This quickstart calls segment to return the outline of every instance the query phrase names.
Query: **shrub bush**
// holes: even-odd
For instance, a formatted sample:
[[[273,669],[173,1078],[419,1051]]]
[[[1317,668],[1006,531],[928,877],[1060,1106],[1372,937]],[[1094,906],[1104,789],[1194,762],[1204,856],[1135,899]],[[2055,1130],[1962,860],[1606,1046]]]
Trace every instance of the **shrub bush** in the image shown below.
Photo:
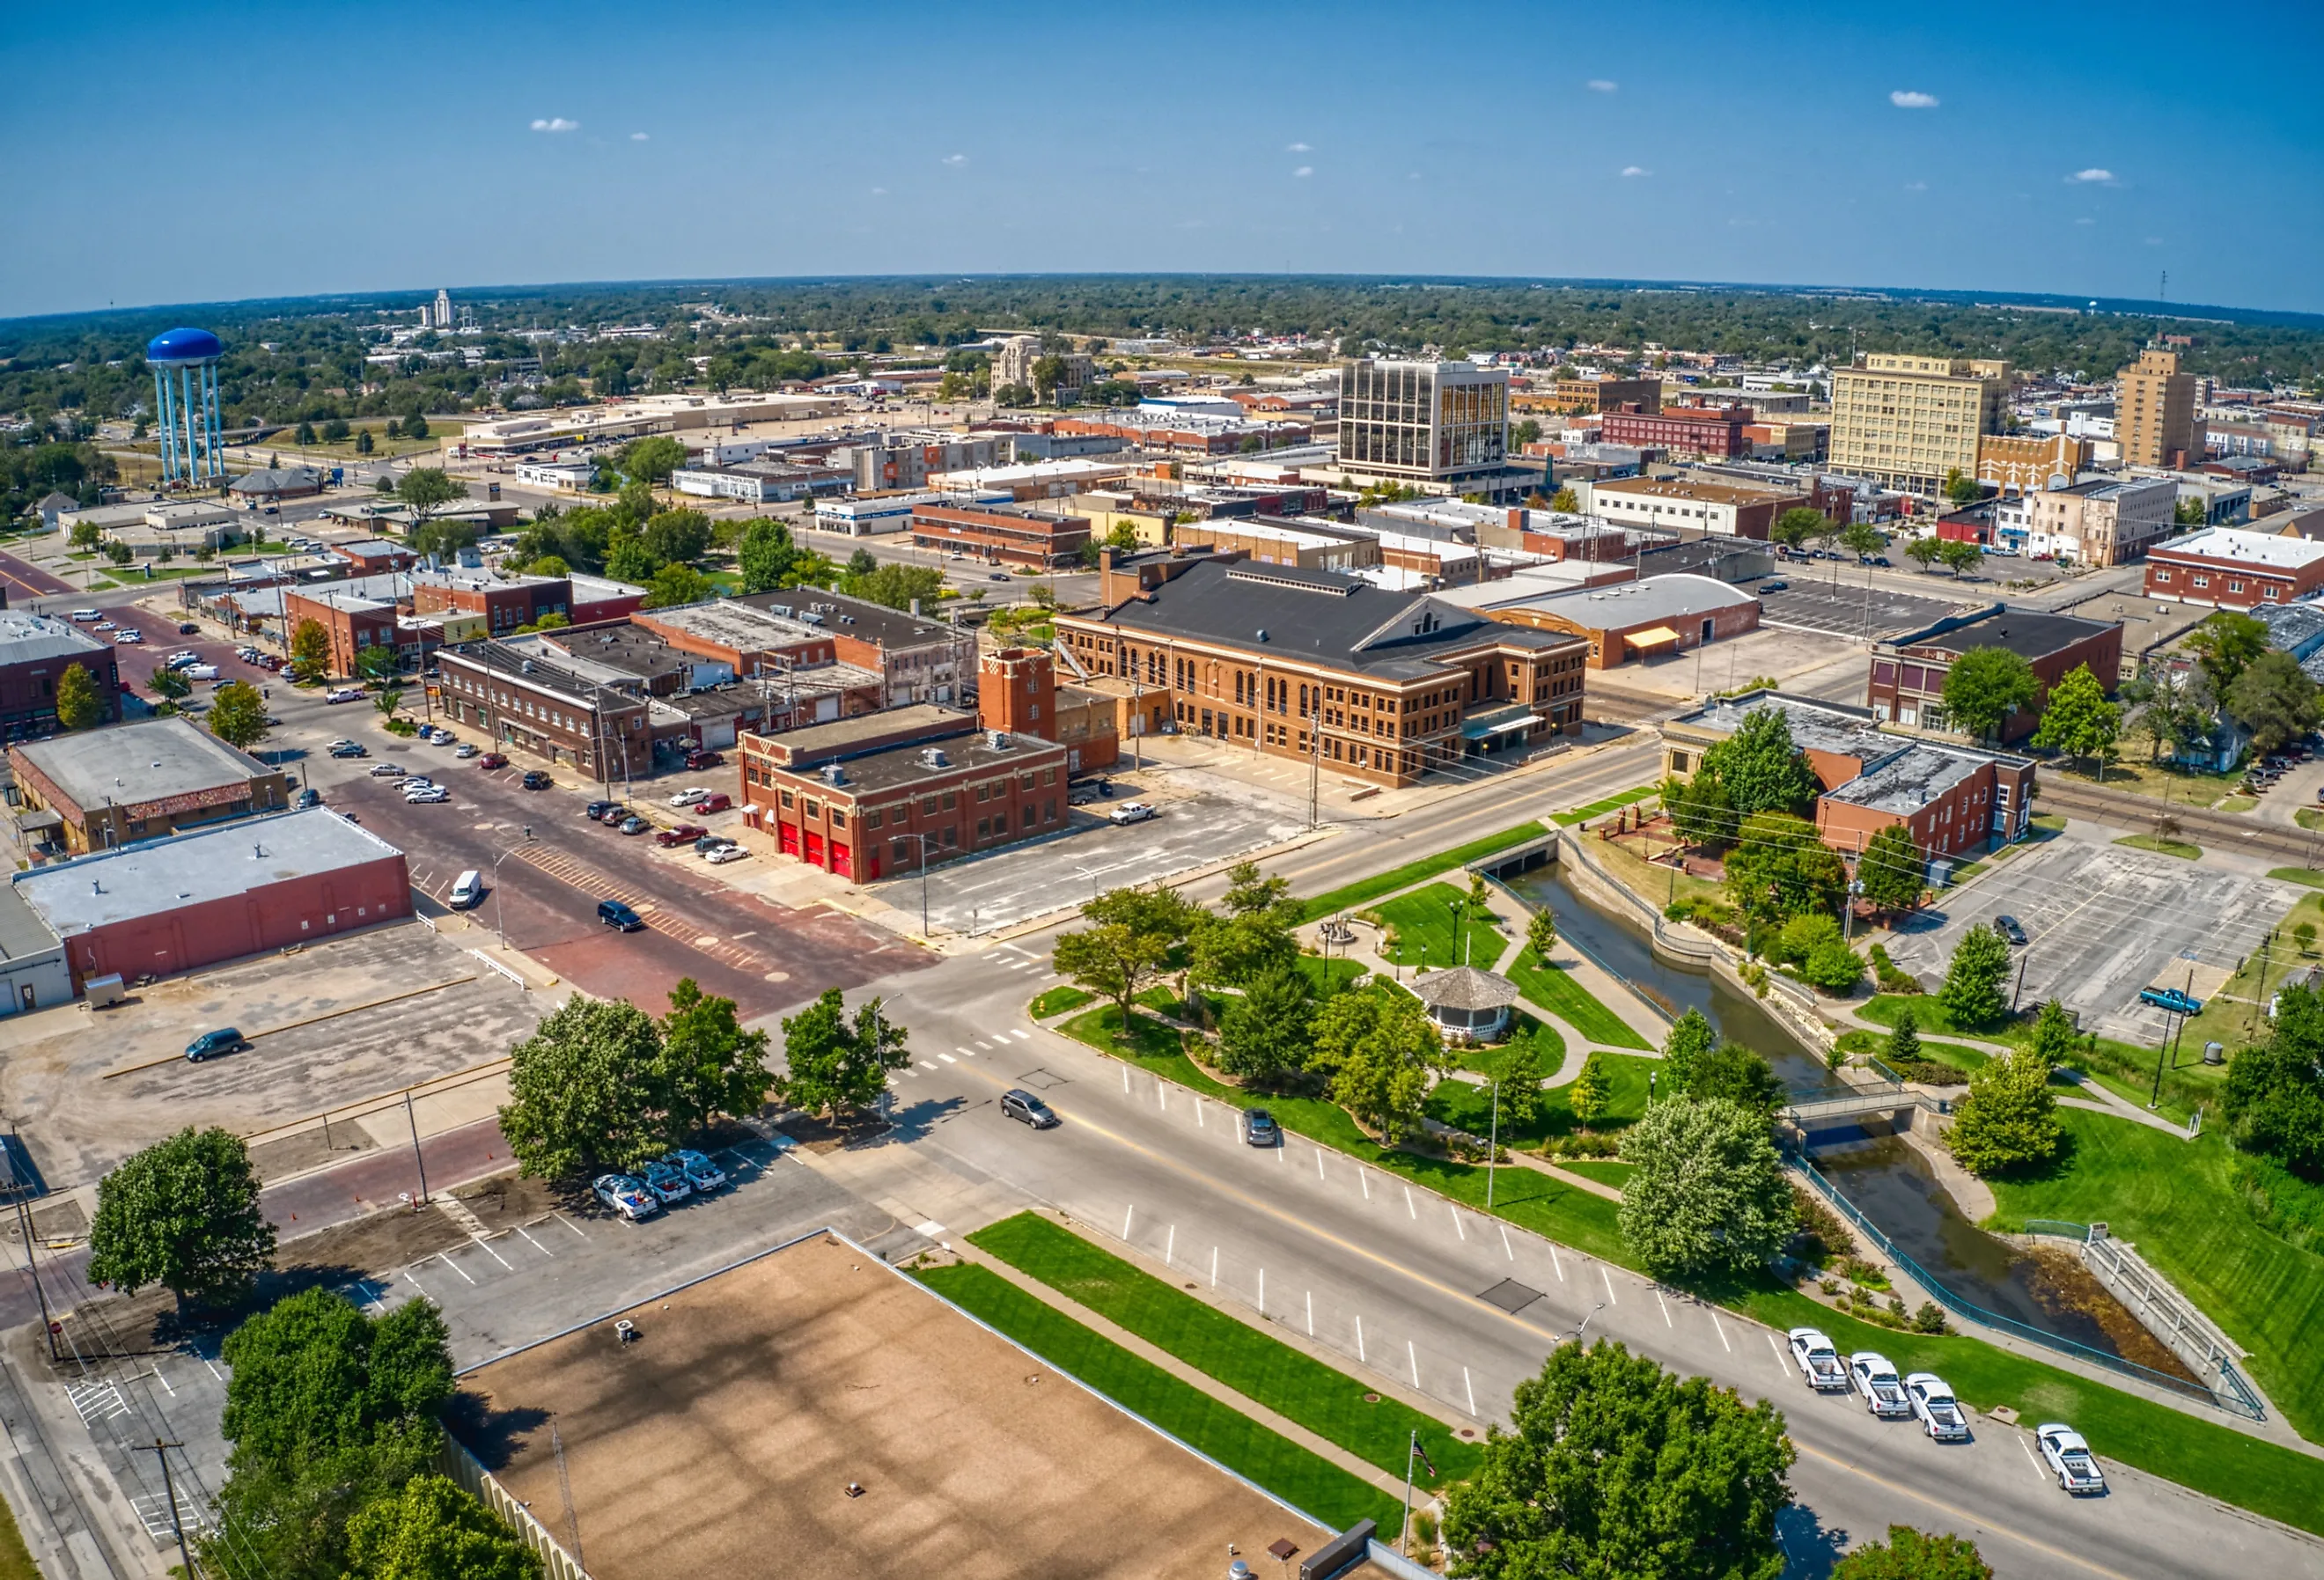
[[[1851,1253],[1854,1242],[1841,1218],[1821,1197],[1794,1182],[1791,1187],[1799,1226],[1787,1249],[1795,1259],[1821,1270],[1833,1258]],[[1836,1283],[1825,1292],[1837,1293]]]
[[[1817,946],[1800,966],[1799,975],[1803,981],[1829,995],[1842,996],[1851,992],[1862,978],[1863,969],[1861,961],[1845,944],[1835,938]]]
[[[1585,1131],[1547,1139],[1540,1149],[1542,1155],[1548,1157],[1598,1159],[1612,1158],[1618,1155],[1620,1145],[1618,1135]]]
[[[1914,1315],[1913,1326],[1914,1331],[1929,1335],[1942,1335],[1949,1331],[1946,1317],[1942,1309],[1932,1301],[1924,1301]]]
[[[1923,991],[1917,978],[1897,967],[1881,942],[1874,942],[1868,952],[1879,991],[1884,993],[1903,994],[1919,994]]]

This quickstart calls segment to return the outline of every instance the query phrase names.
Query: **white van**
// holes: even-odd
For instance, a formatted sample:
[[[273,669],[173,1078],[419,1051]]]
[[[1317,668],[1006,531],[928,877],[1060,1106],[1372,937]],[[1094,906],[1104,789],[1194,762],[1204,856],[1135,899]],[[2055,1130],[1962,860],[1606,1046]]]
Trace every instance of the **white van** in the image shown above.
[[[194,681],[216,681],[219,677],[220,671],[217,666],[204,663],[197,663],[181,667],[180,671],[187,679]]]
[[[481,872],[476,870],[466,870],[459,873],[447,896],[447,904],[453,910],[465,910],[472,908],[480,903],[484,892],[484,880]]]
[[[72,622],[85,624],[96,622],[102,618],[100,612],[93,607],[72,610],[69,616]]]

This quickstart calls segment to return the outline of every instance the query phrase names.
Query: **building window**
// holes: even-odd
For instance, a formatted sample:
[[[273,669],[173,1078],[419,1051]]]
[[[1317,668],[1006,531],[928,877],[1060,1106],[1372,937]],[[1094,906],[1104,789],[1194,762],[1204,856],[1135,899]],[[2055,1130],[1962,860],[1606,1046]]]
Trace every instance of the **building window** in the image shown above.
[[[794,803],[793,793],[789,789],[782,789],[779,793],[779,802],[781,807],[786,809],[791,808]]]
[[[941,797],[941,806],[943,810],[948,812],[954,810],[957,799],[955,791],[945,791]]]
[[[938,808],[937,798],[933,795],[921,797],[919,809],[922,816],[934,816]]]
[[[882,809],[874,808],[865,814],[865,825],[867,828],[875,829],[881,827],[883,820]]]
[[[830,824],[834,829],[844,829],[848,823],[847,813],[835,806],[830,814]]]

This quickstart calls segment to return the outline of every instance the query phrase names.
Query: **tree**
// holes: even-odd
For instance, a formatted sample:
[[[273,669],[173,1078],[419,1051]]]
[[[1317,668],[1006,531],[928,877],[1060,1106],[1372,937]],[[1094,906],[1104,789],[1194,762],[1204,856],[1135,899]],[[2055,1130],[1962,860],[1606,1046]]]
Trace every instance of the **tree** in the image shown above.
[[[1963,540],[1939,540],[1935,557],[1958,577],[1977,568],[1984,557],[1984,550],[1978,543]]]
[[[1949,1533],[1932,1536],[1905,1526],[1889,1526],[1886,1543],[1871,1542],[1847,1554],[1831,1571],[1830,1580],[1992,1580],[1994,1570],[1984,1563],[1975,1543]]]
[[[404,694],[401,689],[390,687],[375,694],[373,700],[375,710],[384,716],[392,718],[400,707]]]
[[[1692,1060],[1683,1084],[1674,1078],[1672,1095],[1683,1095],[1700,1101],[1724,1100],[1767,1116],[1784,1101],[1784,1090],[1766,1057],[1732,1039],[1724,1039]]]
[[[529,574],[544,577],[563,578],[571,575],[571,568],[566,559],[554,553],[544,553],[531,559],[525,568]]]
[[[1689,1009],[1673,1023],[1661,1050],[1669,1090],[1674,1095],[1686,1089],[1696,1064],[1719,1044],[1718,1033],[1700,1010]]]
[[[1830,523],[1823,513],[1808,506],[1794,506],[1781,513],[1771,525],[1769,534],[1773,541],[1795,551],[1811,538],[1828,530]]]
[[[1799,812],[1812,803],[1819,789],[1817,779],[1793,741],[1787,716],[1774,707],[1758,707],[1748,714],[1734,733],[1704,752],[1702,767],[1721,780],[1733,811],[1743,816],[1763,812]]]
[[[1731,844],[1738,822],[1724,783],[1713,768],[1701,768],[1689,781],[1674,777],[1665,781],[1661,791],[1661,802],[1676,835],[1688,845],[1716,849]]]
[[[1900,822],[1882,827],[1867,844],[1857,863],[1857,878],[1865,899],[1878,911],[1891,913],[1910,909],[1918,903],[1925,884],[1925,861],[1907,825]]]
[[[467,496],[467,485],[453,478],[441,467],[415,467],[406,473],[396,485],[396,495],[411,512],[411,533],[416,536],[444,506]],[[410,435],[414,438],[426,438],[425,423],[420,423],[420,431]]]
[[[669,1140],[662,1124],[657,1087],[663,1056],[656,1022],[625,1000],[600,1001],[576,996],[540,1021],[533,1035],[512,1049],[509,1103],[499,1110],[500,1126],[523,1174],[546,1178],[571,1178],[604,1165],[630,1169],[667,1150]]]
[[[423,414],[415,411],[405,419],[402,428],[404,437],[415,440],[425,440],[430,437],[430,429]]]
[[[1553,512],[1568,514],[1580,514],[1580,504],[1578,495],[1571,485],[1561,485],[1549,502],[1549,507]]]
[[[780,1098],[792,1107],[836,1118],[840,1108],[869,1106],[887,1089],[890,1072],[909,1066],[906,1030],[885,1018],[881,998],[870,999],[850,1020],[840,990],[832,987],[798,1015],[783,1019],[786,1071],[774,1086]]]
[[[374,453],[375,448],[375,442],[371,430],[367,428],[356,432],[355,448],[358,455],[368,456]]]
[[[2319,688],[2290,653],[2273,648],[2252,661],[2221,696],[2228,713],[2250,732],[2254,750],[2263,754],[2273,753],[2313,728],[2324,714],[2319,701]]]
[[[1623,1132],[1620,1156],[1637,1167],[1624,1187],[1618,1222],[1625,1241],[1655,1277],[1669,1279],[1751,1274],[1780,1251],[1797,1225],[1788,1179],[1769,1138],[1766,1110],[1720,1096],[1700,1097],[1689,1095],[1657,1104]]]
[[[70,531],[69,541],[74,550],[94,550],[102,540],[102,530],[96,522],[88,520],[77,521]]]
[[[2053,1069],[2065,1063],[2079,1038],[2079,1034],[2069,1013],[2059,1001],[2053,998],[2045,1002],[2037,1012],[2024,1050],[2041,1061],[2046,1069]]]
[[[715,596],[715,588],[706,577],[691,566],[681,563],[670,563],[663,566],[652,575],[641,606],[648,609],[667,608],[702,602]]]
[[[1916,538],[1905,546],[1904,552],[1920,564],[1924,571],[1931,564],[1942,558],[1943,541],[1931,534]]]
[[[87,667],[79,662],[68,663],[57,681],[54,698],[58,723],[64,730],[86,729],[102,721],[106,711],[106,699]]]
[[[270,727],[265,702],[259,688],[246,681],[234,680],[216,688],[207,722],[212,735],[244,752],[264,738]]]
[[[1954,1123],[1946,1132],[1946,1144],[1958,1162],[1979,1177],[2012,1171],[2048,1162],[2064,1145],[2064,1132],[2055,1112],[2055,1097],[2049,1086],[2050,1067],[2039,1057],[2023,1050],[1992,1060],[1971,1075],[1968,1095],[1956,1103]]]
[[[2035,747],[2060,751],[2073,758],[2095,761],[2102,776],[2106,761],[2112,757],[2120,734],[2121,709],[2106,698],[2105,687],[2085,662],[2066,675],[2050,691],[2039,727],[2030,740]]]
[[[241,1294],[272,1261],[276,1233],[260,1208],[258,1182],[241,1138],[214,1126],[199,1132],[188,1128],[133,1155],[100,1179],[89,1243],[88,1280],[131,1293],[153,1283],[170,1289],[179,1305]]]
[[[2030,663],[2021,655],[2002,647],[1977,647],[1953,661],[1944,681],[1942,693],[1947,719],[1953,728],[1981,740],[1993,738],[2011,715],[2033,703],[2041,688]]]
[[[1862,977],[1863,966],[1860,958],[1840,938],[1831,938],[1816,944],[1801,962],[1797,971],[1802,980],[1827,994],[1840,996],[1851,993]]]
[[[782,585],[785,574],[798,553],[788,528],[780,521],[764,517],[755,518],[744,528],[738,549],[738,562],[744,593],[749,594],[775,590]]]
[[[239,1326],[224,1342],[221,1354],[231,1368],[220,1428],[240,1468],[258,1465],[287,1469],[410,1433],[432,1433],[437,1417],[455,1393],[447,1331],[435,1306],[422,1298],[374,1318],[331,1289],[309,1288],[286,1297]]]
[[[1878,529],[1867,522],[1854,522],[1844,527],[1840,533],[1840,540],[1844,547],[1861,559],[1877,554],[1886,547],[1888,540]]]
[[[347,1525],[350,1580],[539,1580],[543,1565],[514,1531],[452,1480],[439,1474],[412,1476],[396,1494],[368,1502]]]
[[[1559,941],[1555,915],[1548,906],[1545,905],[1528,919],[1526,939],[1537,965],[1545,967],[1549,965],[1551,954]]]
[[[1756,922],[1780,921],[1808,910],[1835,911],[1847,892],[1848,874],[1841,856],[1823,843],[1814,826],[1800,818],[1776,813],[1762,813],[1746,819],[1725,862],[1728,884],[1747,917]]]
[[[1973,504],[1982,497],[1983,490],[1977,479],[1967,475],[1959,468],[1950,469],[1943,485],[1943,494],[1948,501],[1958,506]]]
[[[1049,402],[1069,371],[1063,358],[1053,354],[1038,358],[1028,369],[1036,394],[1044,404]]]
[[[1792,1498],[1784,1475],[1795,1458],[1779,1412],[1766,1400],[1752,1404],[1700,1377],[1680,1379],[1609,1339],[1585,1349],[1576,1341],[1562,1344],[1515,1391],[1509,1428],[1489,1427],[1479,1472],[1445,1492],[1444,1536],[1460,1574],[1485,1580],[1534,1580],[1551,1575],[1636,1576],[1645,1580],[1777,1580],[1786,1566],[1775,1520]]]
[[[940,596],[944,585],[942,572],[932,567],[890,563],[877,566],[860,576],[848,576],[843,589],[850,595],[891,608],[908,610],[916,600],[932,606]]]
[[[1265,1086],[1305,1067],[1312,1047],[1313,993],[1306,975],[1294,965],[1278,965],[1252,978],[1223,1015],[1217,1053],[1219,1067],[1248,1083]]]
[[[2213,698],[2224,699],[2244,670],[2269,649],[2268,626],[2251,615],[2222,610],[2209,617],[2186,634],[2182,646],[2196,656],[2197,665]]]
[[[2257,1045],[2239,1049],[2229,1062],[2221,1107],[2232,1138],[2241,1148],[2268,1156],[2307,1180],[2324,1180],[2324,996],[2303,982],[2282,987],[2269,1036]]]
[[[1900,1012],[1886,1040],[1885,1057],[1893,1066],[1901,1067],[1919,1061],[1923,1056],[1916,1019],[1908,1006]]]
[[[310,680],[321,678],[327,673],[331,657],[330,634],[319,622],[308,618],[300,620],[293,628],[290,644],[290,669],[295,680]]]
[[[1313,1065],[1330,1073],[1330,1096],[1388,1145],[1418,1123],[1431,1074],[1446,1067],[1441,1037],[1416,998],[1402,989],[1375,979],[1360,988],[1337,995],[1314,1017]]]
[[[696,509],[675,509],[650,515],[641,530],[641,541],[659,564],[677,562],[691,564],[709,550],[713,530],[708,516]]]
[[[1133,999],[1161,974],[1169,957],[1170,938],[1117,921],[1058,934],[1052,948],[1056,971],[1087,991],[1113,1000],[1127,1029]]]
[[[1577,1123],[1585,1127],[1593,1126],[1605,1116],[1611,1101],[1610,1077],[1603,1050],[1593,1050],[1587,1058],[1567,1094],[1567,1106]]]
[[[157,695],[173,701],[190,695],[192,683],[185,678],[181,671],[166,668],[157,668],[152,673],[149,684]]]
[[[1520,1031],[1510,1039],[1502,1050],[1494,1079],[1499,1110],[1508,1123],[1519,1126],[1530,1123],[1541,1110],[1543,1099],[1542,1084],[1546,1076],[1539,1039],[1531,1032]],[[1569,1107],[1573,1097],[1569,1092]]]
[[[635,439],[618,451],[617,466],[626,477],[655,485],[667,485],[675,470],[686,466],[687,456],[683,442],[666,434]]]
[[[745,1116],[760,1109],[775,1080],[766,1063],[769,1038],[765,1030],[742,1030],[734,1000],[704,993],[693,978],[681,978],[669,994],[669,1011],[660,1021],[661,1057],[657,1085],[666,1109],[666,1132],[673,1141],[691,1141],[719,1115]]]
[[[2001,989],[2012,966],[2009,947],[1997,931],[1981,922],[1971,926],[1956,944],[1938,1000],[1955,1030],[1975,1030],[1997,1024],[2007,1013]]]

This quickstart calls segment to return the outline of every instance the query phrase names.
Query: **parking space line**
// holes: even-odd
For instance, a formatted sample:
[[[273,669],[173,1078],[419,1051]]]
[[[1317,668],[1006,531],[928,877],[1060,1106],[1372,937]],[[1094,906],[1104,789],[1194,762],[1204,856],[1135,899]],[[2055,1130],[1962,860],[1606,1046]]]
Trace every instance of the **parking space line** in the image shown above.
[[[1786,1363],[1783,1347],[1778,1344],[1772,1332],[1766,1332],[1765,1335],[1775,1356],[1779,1371],[1788,1377],[1790,1369]]]
[[[419,1285],[417,1279],[407,1270],[401,1274],[423,1298],[428,1298],[424,1287]]]
[[[1560,1282],[1565,1281],[1562,1265],[1562,1260],[1558,1257],[1555,1245],[1551,1243],[1550,1247],[1554,1269]]]
[[[1461,1242],[1465,1243],[1465,1229],[1461,1221],[1457,1208],[1448,1203],[1448,1211],[1454,1224],[1457,1235]]]
[[[472,1239],[476,1245],[483,1249],[507,1270],[513,1270],[512,1266],[503,1258],[488,1244],[484,1237],[472,1235]]]
[[[1408,1185],[1404,1187],[1404,1194],[1407,1206],[1409,1216],[1416,1221],[1417,1216],[1416,1208],[1411,1190]]]
[[[476,1280],[456,1263],[451,1261],[447,1253],[439,1252],[436,1257],[474,1286]]]
[[[1499,1229],[1508,1260],[1514,1262],[1514,1253],[1505,1224]]]
[[[554,1259],[554,1253],[549,1252],[521,1226],[515,1231],[545,1256]]]
[[[1416,1349],[1412,1340],[1408,1339],[1407,1344],[1408,1357],[1415,1391],[1421,1391],[1421,1382],[1416,1356]]]
[[[2018,1446],[2025,1455],[2035,1473],[2038,1479],[2046,1483],[2051,1479],[2043,1464],[2034,1454],[2024,1437],[2013,1434]]]
[[[1473,1386],[1469,1368],[1464,1364],[1462,1368],[1465,1391],[1467,1397],[1469,1412],[1474,1418],[1478,1414],[1473,1390]]]
[[[1714,1327],[1721,1340],[1722,1345],[1726,1352],[1731,1354],[1731,1345],[1729,1342],[1722,1325],[1720,1321],[1715,1308],[1711,1313]]]
[[[1666,1327],[1674,1327],[1674,1324],[1668,1310],[1667,1306],[1657,1285],[1655,1291],[1658,1306],[1665,1320]]]

